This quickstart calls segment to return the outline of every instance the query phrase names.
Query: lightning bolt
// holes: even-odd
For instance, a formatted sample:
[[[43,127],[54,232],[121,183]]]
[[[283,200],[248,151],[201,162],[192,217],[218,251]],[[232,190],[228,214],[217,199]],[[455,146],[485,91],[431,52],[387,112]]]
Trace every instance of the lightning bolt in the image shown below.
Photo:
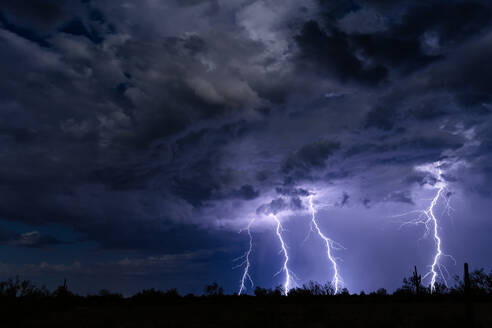
[[[434,208],[439,200],[443,191],[445,188],[445,184],[442,184],[442,186],[438,188],[436,195],[433,199],[429,208],[425,212],[427,217],[427,221],[431,221],[433,228],[433,237],[435,241],[436,247],[436,251],[433,262],[431,266],[431,270],[427,275],[431,274],[431,284],[430,282],[431,291],[435,291],[435,287],[436,279],[438,274],[436,268],[440,270],[441,275],[447,286],[447,282],[442,274],[441,267],[439,263],[440,258],[443,253],[441,247],[441,238],[438,231],[438,222],[435,216],[434,212]]]
[[[288,267],[289,258],[286,244],[283,239],[281,232],[284,230],[279,219],[275,214],[270,214],[276,223],[276,229],[275,231],[278,239],[279,239],[281,246],[281,252],[284,257],[283,267],[274,275],[277,275],[282,272],[286,273],[285,274],[285,278],[283,288],[284,295],[287,295],[290,289],[293,282],[291,276],[291,272]]]
[[[427,219],[424,223],[428,232],[430,229],[432,232],[436,247],[436,251],[431,266],[431,270],[423,277],[431,276],[430,286],[431,292],[435,292],[435,283],[439,275],[447,287],[448,284],[442,270],[443,268],[446,272],[446,267],[442,264],[440,262],[441,257],[446,256],[451,258],[455,262],[456,262],[452,256],[443,253],[441,246],[442,241],[438,229],[439,231],[438,221],[435,214],[435,207],[441,199],[444,200],[444,206],[448,213],[452,210],[452,209],[449,203],[449,199],[445,198],[444,194],[447,189],[447,185],[442,177],[442,171],[440,167],[441,163],[437,162],[435,165],[437,169],[437,177],[438,181],[436,185],[437,189],[436,195],[432,200],[428,209],[423,212]]]
[[[316,212],[314,207],[313,200],[313,195],[309,195],[309,204],[311,212],[312,217],[311,224],[311,230],[315,227],[315,231],[319,236],[320,238],[324,240],[326,247],[327,256],[332,265],[334,273],[333,276],[332,283],[335,289],[335,294],[339,293],[338,292],[338,288],[340,284],[341,280],[338,270],[338,266],[335,258],[333,257],[332,252],[335,242],[329,238],[324,235],[318,225],[315,215]]]
[[[449,214],[452,209],[448,200],[444,194],[447,189],[447,185],[442,177],[442,171],[440,167],[441,163],[437,161],[434,165],[437,170],[437,182],[435,185],[437,191],[428,208],[424,210],[410,212],[413,213],[420,213],[417,219],[403,224],[403,225],[412,224],[423,224],[426,229],[424,235],[424,237],[431,234],[435,244],[435,251],[432,264],[430,266],[430,271],[425,274],[423,278],[431,277],[430,284],[431,292],[434,292],[437,279],[440,277],[446,286],[448,285],[445,277],[443,273],[443,270],[447,271],[446,267],[440,263],[442,257],[446,256],[450,258],[455,262],[454,258],[451,256],[443,253],[442,246],[442,239],[439,233],[439,226],[435,211],[436,207],[441,200],[443,200],[445,208]]]
[[[243,273],[241,277],[240,283],[240,287],[237,296],[241,295],[246,289],[245,284],[247,280],[250,282],[253,288],[254,284],[250,275],[249,272],[251,266],[250,257],[253,247],[253,237],[251,233],[251,227],[255,220],[253,217],[250,221],[246,229],[247,233],[249,237],[249,247],[247,251],[240,257],[236,258],[234,261],[242,260],[243,261],[233,268],[244,267]]]

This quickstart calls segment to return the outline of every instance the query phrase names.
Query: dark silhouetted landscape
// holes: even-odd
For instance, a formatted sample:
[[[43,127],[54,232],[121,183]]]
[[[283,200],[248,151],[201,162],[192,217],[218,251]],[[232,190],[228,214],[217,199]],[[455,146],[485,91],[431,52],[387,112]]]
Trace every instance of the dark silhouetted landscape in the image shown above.
[[[256,288],[253,295],[226,295],[216,282],[206,286],[202,295],[180,295],[176,288],[165,291],[152,289],[144,290],[130,297],[104,290],[95,295],[80,296],[71,292],[66,281],[54,291],[34,286],[28,281],[13,279],[0,283],[1,322],[3,327],[210,327],[440,327],[492,327],[492,272],[487,273],[482,269],[471,272],[465,280],[455,277],[453,288],[438,284],[433,292],[421,284],[421,276],[415,271],[411,276],[403,279],[403,285],[391,294],[382,288],[370,293],[351,294],[345,289],[335,296],[333,287],[329,284],[322,285],[312,282],[289,291],[288,296],[284,296],[281,287],[274,289]]]

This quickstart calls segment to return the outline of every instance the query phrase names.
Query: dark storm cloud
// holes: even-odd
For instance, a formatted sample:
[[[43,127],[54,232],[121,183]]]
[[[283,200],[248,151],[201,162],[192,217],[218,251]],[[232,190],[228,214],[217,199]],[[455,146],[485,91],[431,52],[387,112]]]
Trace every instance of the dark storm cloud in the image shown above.
[[[240,189],[233,192],[233,195],[241,199],[247,200],[251,200],[256,198],[258,197],[260,193],[256,190],[255,190],[253,186],[249,185],[242,185]]]
[[[1,1],[2,6],[0,12],[0,23],[4,29],[38,44],[44,47],[53,47],[52,38],[57,32],[61,32],[86,37],[93,42],[97,43],[102,41],[103,34],[112,31],[113,27],[106,25],[105,15],[98,9],[92,5],[90,1],[80,1],[50,0],[41,2],[28,0],[23,0],[19,1]]]
[[[310,184],[329,185],[336,182],[347,185],[347,192],[333,202],[346,209],[359,201],[367,206],[382,202],[412,203],[411,186],[428,183],[424,174],[415,173],[414,166],[446,158],[458,158],[470,161],[469,175],[490,177],[490,93],[490,4],[483,2],[445,1],[384,3],[375,1],[336,2],[307,2],[301,11],[296,1],[218,1],[118,2],[104,1],[3,1],[0,16],[0,66],[6,78],[0,81],[0,214],[7,219],[39,224],[53,222],[74,227],[87,240],[96,240],[101,247],[111,249],[176,249],[216,247],[229,241],[227,232],[211,232],[211,227],[240,224],[257,210],[259,214],[304,210],[301,199],[314,193]],[[465,173],[454,178],[459,185]],[[186,238],[197,241],[186,245]]]
[[[182,0],[180,1],[175,1],[177,5],[182,6],[188,6],[203,5],[204,3],[208,4],[212,4],[216,6],[217,6],[217,0],[204,0],[206,1],[200,0]]]
[[[442,43],[446,44],[459,42],[474,37],[488,27],[492,14],[490,3],[477,1],[456,1],[451,3],[444,1],[433,1],[425,2],[423,1],[416,4],[411,3],[403,16],[399,25],[395,31],[395,34],[399,34],[404,39],[417,39],[430,31],[437,33]]]
[[[67,13],[68,6],[70,6],[69,1],[63,0],[49,0],[41,2],[33,0],[25,0],[13,1],[3,0],[1,2],[2,14],[18,21],[24,24],[29,24],[47,26],[54,24],[62,19]]]
[[[388,198],[388,201],[397,202],[407,203],[410,204],[414,204],[413,199],[412,201],[411,195],[409,191],[397,191],[395,192],[390,194]]]
[[[419,137],[421,136],[412,136],[402,128],[396,130],[393,135],[386,136],[377,143],[364,143],[351,145],[345,154],[348,157],[364,154],[380,154],[379,160],[386,162],[391,161],[397,162],[402,161],[411,161],[411,157],[423,157],[427,156],[434,157],[439,157],[440,152],[444,149],[455,150],[463,146],[465,142],[461,137],[452,137],[442,133],[437,133],[431,136]],[[391,154],[391,157],[385,157],[384,154]],[[410,154],[413,150],[417,153]]]
[[[295,196],[296,197],[291,197],[287,199],[281,198],[277,198],[271,201],[270,203],[261,205],[257,210],[256,213],[260,215],[268,215],[272,214],[276,215],[284,211],[295,211],[300,210],[304,208],[302,201],[299,197]]]
[[[62,26],[60,30],[61,32],[77,36],[85,37],[94,43],[101,43],[103,40],[102,36],[98,34],[95,30],[85,25],[84,22],[78,19],[74,19]]]
[[[257,214],[264,214],[266,215],[273,214],[275,215],[280,212],[288,209],[289,207],[288,205],[283,198],[278,198],[273,200],[269,203],[261,206],[257,209]]]
[[[67,244],[49,235],[43,234],[37,231],[33,231],[21,233],[18,233],[3,229],[0,232],[0,244],[7,245],[17,246],[31,248],[41,248],[51,246],[55,246],[63,244]]]
[[[334,205],[342,207],[348,204],[350,197],[348,193],[344,192],[343,193],[341,197],[340,201],[339,201]]]
[[[317,22],[311,21],[304,24],[301,31],[300,35],[295,38],[301,50],[300,65],[312,65],[310,69],[323,72],[328,75],[332,74],[343,81],[350,80],[367,84],[377,84],[386,78],[387,74],[387,69],[379,65],[371,67],[365,67],[362,61],[356,57],[354,52],[345,33],[333,28],[329,34],[323,31]]]
[[[441,88],[448,91],[453,94],[466,110],[479,114],[490,114],[491,110],[486,104],[491,101],[491,84],[489,67],[484,64],[491,54],[490,43],[491,39],[488,35],[487,37],[473,42],[465,48],[450,55],[449,61],[444,65],[435,69],[429,79],[428,87],[436,88]]]
[[[300,188],[299,188],[278,187],[277,186],[276,191],[277,193],[281,195],[288,196],[296,196],[305,197],[310,195],[310,192],[304,189]]]
[[[324,141],[318,141],[311,144],[305,145],[300,149],[287,157],[283,166],[283,170],[287,173],[294,171],[308,172],[313,169],[319,168],[324,168],[326,160],[336,151],[340,148],[340,144],[337,142],[322,140]]]
[[[324,14],[319,22],[313,21],[305,23],[296,39],[301,51],[300,64],[314,71],[333,75],[344,81],[360,82],[373,86],[387,79],[390,72],[395,70],[405,74],[421,69],[436,61],[443,59],[449,51],[459,44],[474,38],[488,30],[492,12],[492,6],[486,2],[472,2],[458,1],[454,2],[436,1],[399,3],[390,4],[382,10],[378,2],[329,2],[321,1]],[[388,7],[392,7],[392,17],[384,18],[384,14],[388,14]],[[348,24],[342,20],[347,17],[351,17]],[[395,15],[394,11],[402,12],[401,16]],[[366,31],[363,26],[353,26],[359,24],[365,24]]]

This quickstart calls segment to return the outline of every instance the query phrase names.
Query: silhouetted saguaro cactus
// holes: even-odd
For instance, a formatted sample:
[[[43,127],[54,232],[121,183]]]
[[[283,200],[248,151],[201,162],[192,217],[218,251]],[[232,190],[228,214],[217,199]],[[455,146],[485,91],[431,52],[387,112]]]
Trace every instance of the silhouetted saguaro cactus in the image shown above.
[[[418,274],[416,266],[414,266],[414,270],[413,275],[411,279],[411,281],[415,288],[416,295],[419,296],[421,291],[421,275]]]
[[[467,323],[466,327],[474,327],[474,317],[473,312],[472,297],[470,279],[469,274],[468,263],[464,263],[464,285],[465,307],[465,314]]]

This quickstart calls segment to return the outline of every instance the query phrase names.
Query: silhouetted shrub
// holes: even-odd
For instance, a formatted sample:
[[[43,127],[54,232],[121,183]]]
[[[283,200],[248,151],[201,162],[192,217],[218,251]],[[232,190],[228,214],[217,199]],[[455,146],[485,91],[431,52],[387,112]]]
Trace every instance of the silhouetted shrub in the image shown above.
[[[40,289],[30,282],[26,280],[21,281],[18,276],[14,279],[9,279],[4,282],[0,282],[0,298],[29,298],[38,299],[48,297],[51,295],[44,285]]]
[[[293,297],[298,297],[319,296],[325,296],[334,295],[335,290],[331,284],[322,285],[312,281],[311,281],[301,287],[292,289],[289,291],[288,296]]]
[[[215,282],[210,285],[205,286],[205,294],[208,296],[213,296],[215,297],[224,295],[224,291],[222,287],[221,287]]]
[[[340,292],[339,294],[342,296],[350,296],[350,293],[348,289],[347,288],[343,288]]]
[[[387,292],[388,291],[384,288],[380,288],[375,292],[376,294],[376,295],[380,296],[384,296],[388,295]]]
[[[257,286],[254,291],[254,295],[257,297],[266,297],[268,294],[268,290],[264,288]]]
[[[486,274],[484,268],[478,269],[470,272],[470,286],[472,294],[476,296],[492,295],[492,271],[488,274]],[[460,294],[464,294],[464,282],[459,276],[455,276],[455,285],[452,292]]]

